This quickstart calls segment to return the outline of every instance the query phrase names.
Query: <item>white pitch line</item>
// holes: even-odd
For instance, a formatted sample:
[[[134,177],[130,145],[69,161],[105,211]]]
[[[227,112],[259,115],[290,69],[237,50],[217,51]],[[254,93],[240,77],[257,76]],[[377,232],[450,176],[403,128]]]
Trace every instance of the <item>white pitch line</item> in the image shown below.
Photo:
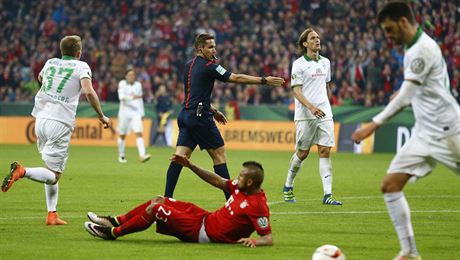
[[[327,212],[317,211],[295,212],[275,212],[271,211],[270,214],[273,215],[317,215],[315,214],[322,215],[330,215],[351,214],[357,214],[355,215],[362,214],[388,214],[387,211],[337,211]],[[460,210],[412,210],[411,213],[434,213],[438,214],[453,213],[460,213]]]
[[[16,217],[10,216],[12,217],[0,217],[0,221],[3,220],[26,220],[41,219],[45,220],[46,218],[47,217],[39,216],[24,216]],[[78,216],[64,215],[59,215],[64,219],[73,219],[84,218],[87,216],[82,215]]]
[[[453,199],[460,198],[460,195],[415,195],[413,196],[406,196],[409,200],[412,199]],[[383,200],[383,196],[352,196],[350,197],[340,197],[340,201],[355,200],[379,199]],[[320,199],[317,198],[313,199],[307,199],[297,200],[296,203],[300,203],[310,201],[320,201],[318,200]],[[269,206],[278,204],[282,204],[286,202],[283,201],[275,201],[267,203]]]

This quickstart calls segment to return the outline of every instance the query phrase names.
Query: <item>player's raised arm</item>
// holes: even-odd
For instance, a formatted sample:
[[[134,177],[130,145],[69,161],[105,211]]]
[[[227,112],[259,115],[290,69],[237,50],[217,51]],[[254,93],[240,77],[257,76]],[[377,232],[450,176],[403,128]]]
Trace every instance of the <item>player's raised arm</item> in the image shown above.
[[[216,187],[225,191],[226,191],[226,182],[228,180],[221,177],[215,173],[209,171],[201,168],[195,165],[185,156],[180,155],[176,154],[173,154],[170,160],[175,162],[185,167],[189,168],[197,175],[202,179],[208,183]]]
[[[243,74],[238,74],[232,73],[227,81],[232,83],[247,84],[256,84],[273,86],[278,87],[276,86],[281,86],[285,82],[283,78],[270,76],[266,77],[259,77]]]

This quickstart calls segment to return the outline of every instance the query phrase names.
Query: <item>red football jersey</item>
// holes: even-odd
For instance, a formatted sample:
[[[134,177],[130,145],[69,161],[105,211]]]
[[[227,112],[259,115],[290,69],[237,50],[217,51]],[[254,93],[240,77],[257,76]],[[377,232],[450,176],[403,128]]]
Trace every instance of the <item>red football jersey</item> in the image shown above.
[[[208,236],[213,242],[230,243],[234,243],[243,238],[248,237],[256,230],[259,235],[266,235],[271,233],[271,228],[269,220],[269,210],[265,193],[262,191],[256,194],[248,195],[242,192],[237,189],[237,180],[232,181],[228,180],[226,184],[227,188],[231,195],[223,207],[207,216],[205,222],[205,229]]]

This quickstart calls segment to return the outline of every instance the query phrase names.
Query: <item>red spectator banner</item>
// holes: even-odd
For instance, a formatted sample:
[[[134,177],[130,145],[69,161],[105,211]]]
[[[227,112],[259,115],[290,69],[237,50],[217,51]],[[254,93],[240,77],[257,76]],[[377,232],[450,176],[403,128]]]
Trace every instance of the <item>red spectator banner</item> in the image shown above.
[[[97,118],[77,118],[76,123],[72,137],[71,145],[111,146],[117,146],[117,132],[116,134],[117,119],[112,119],[112,127],[109,129],[104,129]],[[35,119],[32,117],[0,117],[0,143],[7,144],[27,144],[36,142],[36,138],[34,130],[35,124]],[[143,123],[144,129],[143,135],[147,147],[149,144],[151,127],[152,123],[152,119],[144,119]],[[126,146],[135,147],[136,145],[135,135],[132,133],[126,137]]]
[[[226,149],[243,150],[248,150],[295,151],[295,126],[294,122],[281,122],[259,121],[231,121],[224,125],[218,125],[225,142]],[[340,125],[340,123],[335,123],[335,143],[338,144],[338,136]],[[174,124],[173,144],[175,144],[177,140],[178,130],[177,124]],[[315,146],[311,148],[312,153],[317,151],[317,147]],[[336,146],[331,150],[336,152]]]

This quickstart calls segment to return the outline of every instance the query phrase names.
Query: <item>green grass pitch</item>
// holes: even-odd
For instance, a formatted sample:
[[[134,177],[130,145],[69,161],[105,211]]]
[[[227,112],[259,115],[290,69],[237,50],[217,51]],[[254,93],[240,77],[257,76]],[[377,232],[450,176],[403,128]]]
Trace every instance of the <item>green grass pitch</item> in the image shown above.
[[[133,148],[127,149],[128,164],[118,164],[116,148],[72,146],[66,170],[61,179],[58,210],[62,218],[68,221],[70,225],[55,227],[45,226],[46,205],[43,185],[26,179],[20,180],[6,193],[0,194],[0,259],[251,259],[310,259],[315,248],[326,243],[338,245],[350,260],[392,259],[399,251],[399,244],[389,218],[379,190],[380,182],[393,155],[389,154],[359,155],[344,153],[333,154],[332,159],[334,174],[334,196],[345,204],[341,207],[321,205],[322,191],[318,170],[318,154],[311,154],[297,178],[295,192],[298,202],[293,205],[282,202],[282,191],[291,152],[227,151],[228,163],[232,178],[237,175],[244,160],[257,160],[263,164],[266,172],[263,186],[270,203],[271,223],[275,245],[271,247],[246,248],[240,245],[208,244],[204,245],[181,242],[175,238],[156,234],[154,227],[142,232],[123,237],[116,241],[104,241],[92,237],[83,228],[87,211],[115,215],[122,213],[164,191],[166,173],[172,148],[149,147],[152,159],[145,164],[137,163],[137,151]],[[431,175],[414,185],[409,185],[404,189],[412,211],[412,217],[418,248],[424,259],[460,259],[460,182],[458,177],[440,164]],[[217,209],[225,203],[223,193],[205,183],[189,170],[183,170],[175,194],[175,199],[191,201],[209,210]],[[18,160],[25,166],[43,166],[35,145],[0,145],[0,166],[2,178],[8,171],[10,162]],[[192,157],[196,164],[212,170],[212,163],[206,152],[196,151]]]

